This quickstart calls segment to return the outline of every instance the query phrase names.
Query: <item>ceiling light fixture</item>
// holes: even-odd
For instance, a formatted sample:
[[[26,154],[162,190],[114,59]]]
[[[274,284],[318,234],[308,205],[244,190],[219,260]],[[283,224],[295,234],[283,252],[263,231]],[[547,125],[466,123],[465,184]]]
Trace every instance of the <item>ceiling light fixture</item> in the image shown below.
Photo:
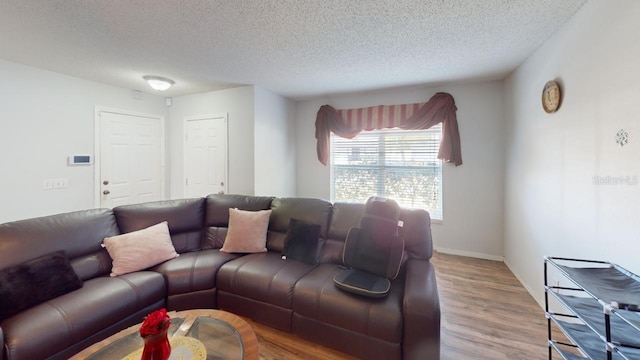
[[[173,80],[166,78],[158,76],[155,76],[147,75],[142,77],[144,78],[142,79],[146,80],[149,85],[150,86],[154,89],[159,91],[163,91],[168,89],[170,87],[175,83]]]

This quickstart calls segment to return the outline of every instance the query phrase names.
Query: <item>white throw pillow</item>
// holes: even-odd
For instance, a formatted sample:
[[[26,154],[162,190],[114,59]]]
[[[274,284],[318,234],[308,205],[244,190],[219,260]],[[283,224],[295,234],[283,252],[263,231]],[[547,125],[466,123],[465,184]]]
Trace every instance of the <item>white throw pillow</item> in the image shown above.
[[[230,253],[251,253],[266,252],[266,238],[269,220],[272,210],[248,211],[229,208],[229,218],[228,231],[223,246],[219,251]]]
[[[112,271],[110,275],[112,277],[146,269],[165,261],[179,256],[176,252],[171,240],[167,221],[136,231],[111,237],[106,237],[103,242],[103,247],[105,247],[112,259]]]

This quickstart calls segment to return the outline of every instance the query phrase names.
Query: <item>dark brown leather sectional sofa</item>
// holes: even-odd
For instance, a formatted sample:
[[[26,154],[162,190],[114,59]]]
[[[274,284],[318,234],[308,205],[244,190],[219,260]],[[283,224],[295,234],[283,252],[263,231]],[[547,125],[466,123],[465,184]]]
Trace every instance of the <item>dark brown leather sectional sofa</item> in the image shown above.
[[[174,200],[123,206],[111,209],[94,209],[0,224],[0,270],[7,268],[55,251],[65,250],[73,268],[83,282],[83,287],[25,310],[0,322],[0,344],[3,348],[0,360],[53,358],[63,359],[120,330],[139,322],[152,310],[163,307],[173,310],[200,308],[218,308],[241,315],[363,359],[440,359],[440,310],[434,267],[429,261],[432,254],[430,219],[426,211],[403,209],[400,216],[404,224],[399,233],[405,240],[405,255],[400,276],[393,281],[389,295],[381,299],[368,298],[344,292],[334,286],[333,277],[340,270],[343,245],[348,230],[359,223],[365,204],[332,203],[318,199],[261,197],[236,195],[211,195],[205,198]],[[150,269],[110,278],[111,258],[101,244],[105,237],[141,229],[168,220],[172,241],[180,256]],[[272,209],[267,240],[268,252],[244,255],[220,253],[227,231],[230,207],[246,210]],[[312,265],[280,257],[290,218],[321,225],[321,245],[318,265]]]

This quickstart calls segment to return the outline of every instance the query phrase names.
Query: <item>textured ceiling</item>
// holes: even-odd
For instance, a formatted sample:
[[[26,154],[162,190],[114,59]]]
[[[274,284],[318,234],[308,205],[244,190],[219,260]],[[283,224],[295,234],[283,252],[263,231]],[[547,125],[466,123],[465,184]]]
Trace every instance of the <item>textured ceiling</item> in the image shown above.
[[[107,84],[154,93],[141,78],[147,74],[163,76],[175,80],[176,84],[162,96],[176,96],[214,90],[246,84],[254,84],[294,99],[327,94],[436,83],[500,79],[512,71],[571,17],[586,0],[242,0],[231,1],[201,0],[0,0],[0,58]]]

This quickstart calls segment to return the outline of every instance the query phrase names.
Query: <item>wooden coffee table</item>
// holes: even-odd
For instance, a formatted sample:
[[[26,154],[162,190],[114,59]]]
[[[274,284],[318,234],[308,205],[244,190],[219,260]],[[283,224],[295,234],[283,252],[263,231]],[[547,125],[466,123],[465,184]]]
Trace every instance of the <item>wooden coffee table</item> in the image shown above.
[[[200,340],[206,349],[208,359],[227,359],[254,360],[258,359],[258,343],[256,335],[248,323],[236,315],[223,311],[202,309],[204,310],[189,310],[169,313],[172,319],[171,327],[168,332],[169,337],[187,336]],[[137,350],[142,348],[144,344],[142,338],[138,335],[141,324],[137,324],[85,349],[70,359],[78,359],[96,360],[109,359],[122,359]]]

